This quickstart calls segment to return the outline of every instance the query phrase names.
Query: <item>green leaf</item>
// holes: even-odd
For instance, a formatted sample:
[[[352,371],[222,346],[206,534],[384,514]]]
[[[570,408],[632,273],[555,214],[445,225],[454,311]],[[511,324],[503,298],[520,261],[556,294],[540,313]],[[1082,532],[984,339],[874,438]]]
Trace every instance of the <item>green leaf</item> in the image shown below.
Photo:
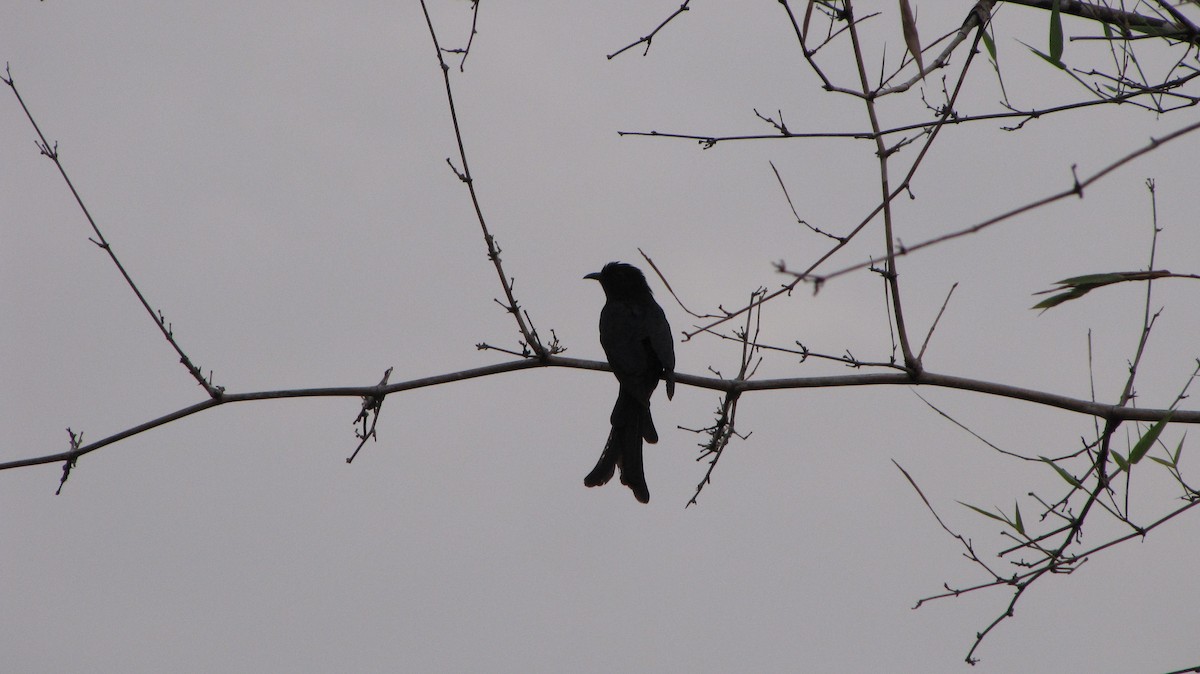
[[[1014,502],[1015,510],[1015,519],[1012,524],[1018,533],[1024,536],[1025,532],[1021,515],[1019,508],[1019,503]]]
[[[1059,292],[1039,303],[1032,308],[1045,310],[1067,301],[1081,297],[1094,289],[1108,285],[1127,281],[1148,280],[1164,274],[1157,272],[1114,272],[1082,275],[1063,279],[1055,282],[1056,288],[1033,293],[1037,295]]]
[[[1118,465],[1120,471],[1129,471],[1129,462],[1118,452],[1113,449],[1110,453],[1113,458]]]
[[[1067,482],[1074,487],[1081,489],[1083,489],[1083,484],[1067,471],[1056,464],[1050,459],[1044,456],[1039,456],[1040,459],[1049,465]]]
[[[1051,56],[1023,42],[1021,43],[1044,60],[1058,68],[1064,70],[1068,67],[1060,60],[1052,58]]]
[[[1176,464],[1170,461],[1156,457],[1152,456],[1151,455],[1150,459],[1166,467],[1171,468],[1175,468]]]
[[[1099,273],[1077,276],[1057,281],[1056,284],[1062,286],[1078,286],[1082,285],[1099,286],[1128,280],[1132,277],[1130,273],[1116,272],[1110,273]]]
[[[1129,464],[1137,464],[1145,455],[1153,445],[1173,415],[1173,412],[1169,412],[1166,416],[1157,422],[1144,434],[1130,451],[1129,456]]]
[[[993,62],[997,62],[997,55],[996,46],[989,32],[985,30],[981,35],[981,38]]]
[[[914,15],[908,0],[899,0],[899,6],[902,24],[902,30],[906,46],[919,70],[923,72],[924,69],[918,31]]]
[[[959,501],[957,502],[962,505],[971,509],[978,513],[1001,522],[1010,523],[1003,517],[995,514],[972,505]]]
[[[1174,455],[1173,460],[1173,464],[1177,465],[1180,457],[1183,445],[1184,440],[1186,437],[1186,430],[1181,438]]]
[[[1092,288],[1088,287],[1078,288],[1049,297],[1034,305],[1031,309],[1040,309],[1045,310],[1058,305],[1064,302],[1079,298],[1086,294]]]
[[[1063,33],[1060,10],[1060,0],[1052,0],[1051,5],[1050,21],[1049,44],[1049,60],[1054,63],[1061,63],[1061,59],[1063,52]]]

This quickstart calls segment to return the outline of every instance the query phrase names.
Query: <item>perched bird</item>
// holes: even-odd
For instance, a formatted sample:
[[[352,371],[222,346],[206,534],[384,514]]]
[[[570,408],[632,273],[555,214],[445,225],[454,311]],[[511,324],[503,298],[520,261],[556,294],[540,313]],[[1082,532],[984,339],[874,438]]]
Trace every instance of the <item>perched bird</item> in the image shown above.
[[[611,261],[599,272],[588,274],[583,279],[598,280],[605,293],[606,302],[601,312],[599,324],[600,341],[609,363],[620,385],[620,390],[610,418],[612,428],[604,449],[594,469],[585,477],[584,484],[590,488],[606,484],[619,467],[621,483],[629,487],[639,502],[646,503],[650,500],[643,469],[643,441],[656,444],[658,437],[650,411],[650,398],[660,379],[665,377],[667,398],[673,398],[675,358],[670,327],[662,309],[655,300],[642,272],[629,264]]]

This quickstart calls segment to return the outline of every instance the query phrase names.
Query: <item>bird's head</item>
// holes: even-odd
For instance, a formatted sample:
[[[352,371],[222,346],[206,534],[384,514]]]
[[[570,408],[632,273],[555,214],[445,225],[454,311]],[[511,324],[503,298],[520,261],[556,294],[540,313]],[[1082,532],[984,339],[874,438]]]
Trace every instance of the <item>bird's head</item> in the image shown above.
[[[610,262],[603,267],[601,271],[588,274],[582,278],[599,281],[607,296],[620,298],[647,295],[651,295],[652,293],[641,270],[629,264],[620,262]]]

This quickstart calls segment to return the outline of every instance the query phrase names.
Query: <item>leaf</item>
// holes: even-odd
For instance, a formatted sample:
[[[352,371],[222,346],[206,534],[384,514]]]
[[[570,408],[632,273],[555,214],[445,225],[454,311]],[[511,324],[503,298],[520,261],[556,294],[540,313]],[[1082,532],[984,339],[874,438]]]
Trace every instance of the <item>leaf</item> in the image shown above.
[[[1091,290],[1089,286],[1088,288],[1074,288],[1067,292],[1052,296],[1038,303],[1030,308],[1046,310],[1067,301],[1081,297]]]
[[[924,72],[924,68],[918,32],[915,18],[908,0],[899,0],[899,6],[901,17],[903,35],[908,50],[922,73]]]
[[[1186,437],[1186,430],[1181,438],[1173,457],[1173,463],[1177,465],[1180,457],[1184,441]]]
[[[1014,502],[1015,510],[1015,519],[1012,524],[1018,533],[1024,536],[1025,532],[1022,519],[1019,508],[1019,503]]]
[[[1111,272],[1109,273],[1099,273],[1076,276],[1061,280],[1056,282],[1056,285],[1065,286],[1074,286],[1087,285],[1096,286],[1105,285],[1132,279],[1141,272]]]
[[[1050,459],[1044,456],[1039,456],[1040,459],[1049,465],[1067,482],[1076,488],[1083,489],[1082,483],[1067,471],[1056,464]]]
[[[1129,462],[1118,452],[1113,449],[1110,453],[1112,457],[1118,465],[1120,471],[1128,471],[1129,467]]]
[[[1051,5],[1050,21],[1049,44],[1049,60],[1054,63],[1058,64],[1062,62],[1061,59],[1064,47],[1063,42],[1063,33],[1060,10],[1061,0],[1052,0]]]
[[[1144,434],[1130,451],[1129,456],[1129,464],[1137,464],[1145,455],[1153,445],[1173,415],[1173,412],[1169,412],[1166,416],[1157,422]]]
[[[959,501],[957,502],[962,505],[971,509],[985,516],[1007,524],[1010,523],[1003,517],[998,515],[966,503]]]
[[[1052,293],[1058,293],[1038,303],[1032,308],[1046,310],[1064,302],[1078,298],[1097,288],[1126,281],[1147,281],[1171,275],[1170,271],[1162,270],[1098,273],[1077,276],[1064,279],[1054,282],[1057,287],[1035,293],[1037,295]]]
[[[1052,65],[1065,71],[1068,67],[1060,60],[1053,58],[1049,55],[1021,41],[1021,43],[1037,55]]]
[[[997,55],[996,46],[990,34],[985,30],[981,36],[983,42],[993,62],[997,62]]]

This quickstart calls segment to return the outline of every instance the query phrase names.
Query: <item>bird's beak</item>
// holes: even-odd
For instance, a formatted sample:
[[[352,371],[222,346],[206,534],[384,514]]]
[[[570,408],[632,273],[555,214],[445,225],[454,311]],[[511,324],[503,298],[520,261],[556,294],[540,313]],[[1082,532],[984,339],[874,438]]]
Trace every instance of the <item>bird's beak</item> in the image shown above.
[[[600,272],[594,272],[587,274],[582,279],[589,280],[587,279],[600,281]]]

